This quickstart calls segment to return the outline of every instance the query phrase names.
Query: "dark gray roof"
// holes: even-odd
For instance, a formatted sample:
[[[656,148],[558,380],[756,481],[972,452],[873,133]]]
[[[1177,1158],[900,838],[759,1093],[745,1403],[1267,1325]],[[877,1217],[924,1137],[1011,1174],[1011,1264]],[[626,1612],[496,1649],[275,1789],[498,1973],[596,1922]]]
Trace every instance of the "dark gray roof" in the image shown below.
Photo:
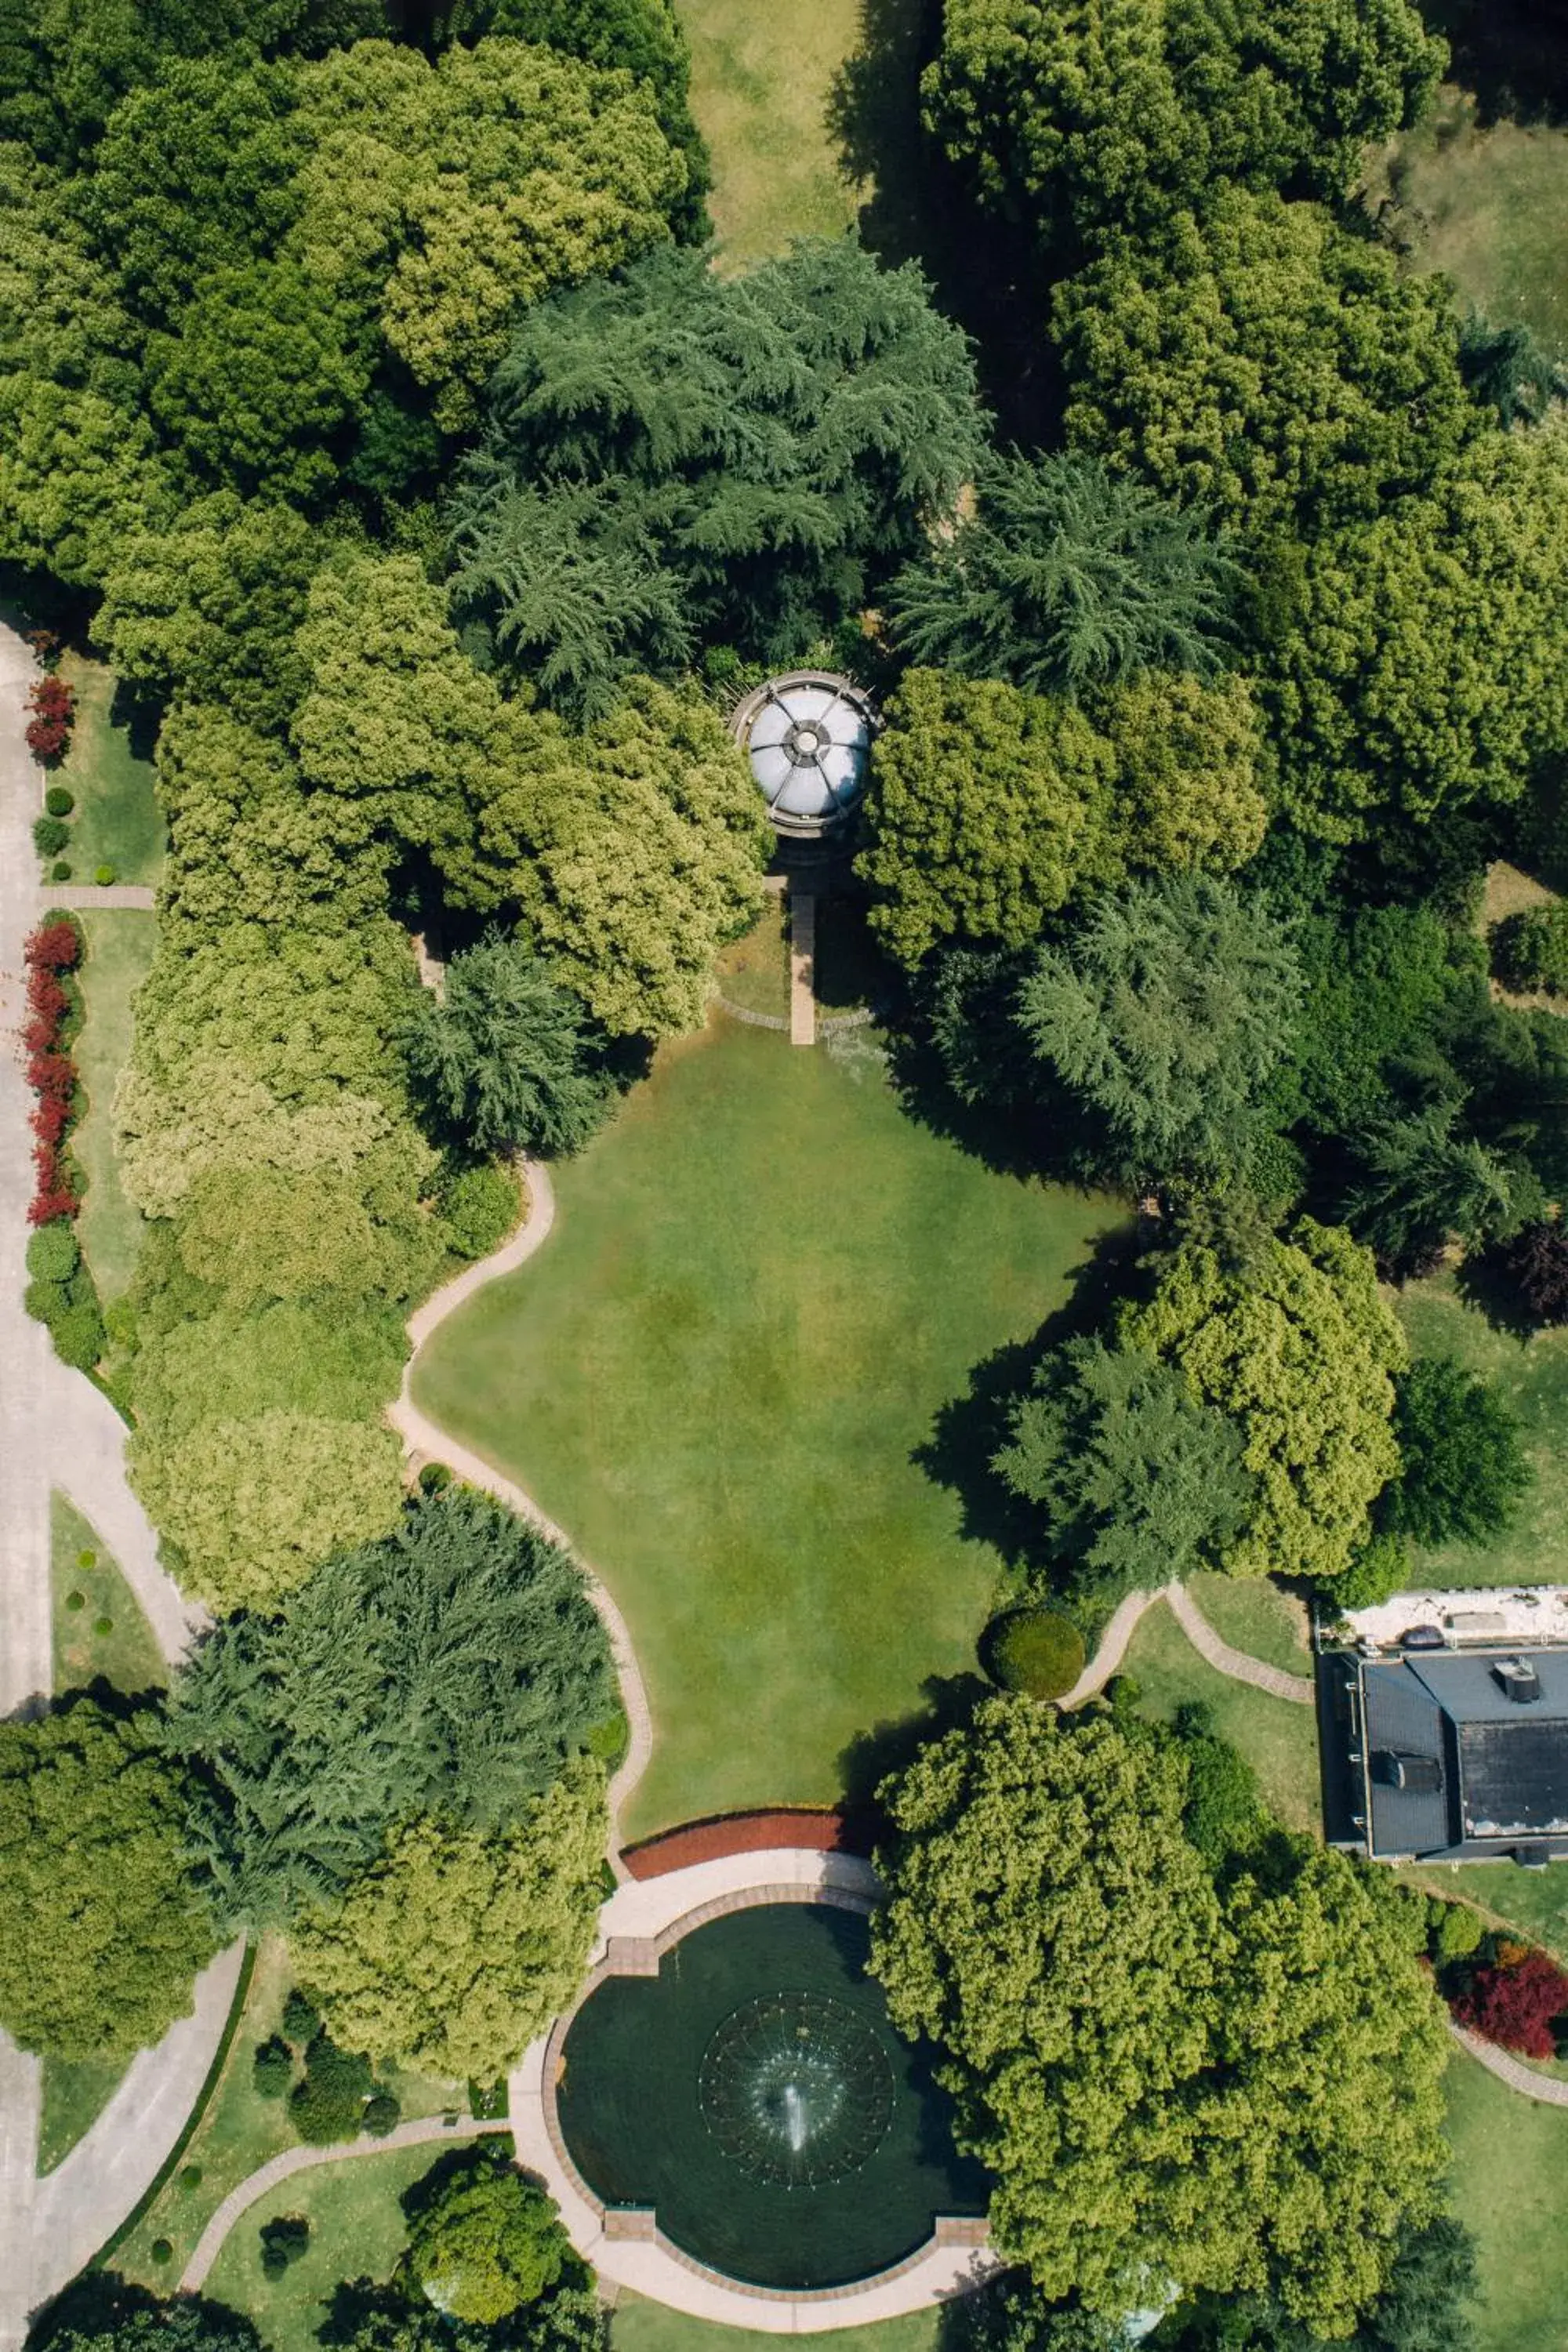
[[[1364,1738],[1368,1758],[1380,1751],[1433,1759],[1440,1768],[1442,1783],[1436,1791],[1395,1788],[1373,1778],[1370,1788],[1369,1844],[1373,1853],[1405,1855],[1427,1853],[1449,1847],[1458,1832],[1443,1709],[1407,1664],[1367,1665],[1363,1677],[1365,1707]]]
[[[1552,1719],[1568,1723],[1568,1651],[1528,1649],[1519,1654],[1535,1668],[1542,1696],[1524,1707],[1509,1698],[1492,1670],[1503,1654],[1421,1654],[1407,1660],[1408,1671],[1419,1679],[1457,1724],[1499,1721],[1512,1725]]]

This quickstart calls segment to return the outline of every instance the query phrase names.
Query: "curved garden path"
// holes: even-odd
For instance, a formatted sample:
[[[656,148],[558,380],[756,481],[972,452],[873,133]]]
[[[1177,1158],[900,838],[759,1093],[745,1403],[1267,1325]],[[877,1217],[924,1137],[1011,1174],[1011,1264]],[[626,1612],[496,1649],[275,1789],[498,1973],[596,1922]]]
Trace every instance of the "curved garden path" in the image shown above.
[[[1488,2071],[1510,2088],[1544,2105],[1568,2108],[1568,2081],[1538,2073],[1520,2059],[1449,2018],[1449,2032],[1457,2042]]]
[[[40,890],[29,829],[39,807],[39,772],[26,746],[26,694],[37,672],[29,648],[16,632],[0,625],[0,1454],[5,1472],[5,1510],[0,1515],[0,1718],[44,1707],[52,1689],[49,1494],[65,1491],[114,1554],[170,1662],[178,1659],[201,1615],[188,1608],[158,1561],[156,1538],[125,1476],[125,1427],[100,1391],[55,1358],[47,1333],[25,1312],[26,1214],[32,1182],[28,1096],[18,1034],[24,1012],[23,941],[50,898]],[[42,2068],[0,2032],[0,2352],[14,2352],[25,2338],[28,2312],[63,2286],[143,2193],[174,2144],[220,2041],[240,1957],[237,1949],[215,1961],[198,1983],[195,2012],[136,2061],[113,2101],[58,2170],[40,2181],[36,2175]]]
[[[410,1456],[442,1462],[468,1483],[496,1496],[576,1559],[609,1639],[628,1724],[628,1748],[609,1786],[612,1863],[618,1877],[626,1874],[619,1854],[618,1822],[621,1810],[647,1768],[652,1747],[652,1729],[646,1688],[626,1620],[600,1576],[580,1556],[567,1535],[522,1488],[475,1453],[454,1441],[413,1403],[412,1385],[421,1349],[433,1333],[483,1286],[520,1268],[541,1246],[554,1225],[555,1202],[547,1170],[535,1161],[522,1163],[529,1203],[521,1226],[507,1243],[442,1286],[408,1318],[406,1328],[411,1348],[398,1399],[386,1410]]]
[[[1311,1704],[1315,1691],[1310,1678],[1294,1675],[1231,1647],[1215,1633],[1180,1581],[1173,1581],[1160,1589],[1131,1592],[1121,1601],[1108,1622],[1094,1654],[1078,1681],[1058,1703],[1063,1708],[1073,1709],[1099,1692],[1118,1670],[1140,1621],[1151,1607],[1163,1601],[1193,1647],[1220,1673],[1292,1703]]]
[[[432,2142],[458,2144],[489,2132],[510,2132],[508,2119],[479,2121],[466,2116],[449,2124],[437,2116],[408,2120],[380,2137],[363,2136],[353,2140],[322,2147],[295,2146],[279,2153],[237,2185],[214,2211],[180,2277],[181,2293],[200,2291],[231,2229],[250,2207],[282,2181],[312,2168]]]

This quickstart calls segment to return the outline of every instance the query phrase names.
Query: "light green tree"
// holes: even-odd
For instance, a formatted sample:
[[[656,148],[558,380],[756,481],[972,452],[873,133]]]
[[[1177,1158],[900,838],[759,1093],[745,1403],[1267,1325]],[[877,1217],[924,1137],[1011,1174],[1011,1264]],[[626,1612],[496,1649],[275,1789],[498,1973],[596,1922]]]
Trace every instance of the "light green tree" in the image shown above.
[[[875,743],[858,871],[874,893],[870,921],[881,942],[905,965],[915,966],[932,948],[949,941],[1020,946],[1037,936],[1047,915],[1063,906],[1083,883],[1114,876],[1118,864],[1107,843],[1115,766],[1113,750],[1083,711],[1059,698],[1030,695],[998,680],[975,681],[939,668],[910,670],[887,707],[887,726]]]
[[[1151,668],[1092,701],[1091,713],[1111,744],[1117,764],[1111,807],[1111,839],[1131,871],[1232,871],[1246,865],[1262,845],[1268,812],[1259,780],[1264,765],[1263,732],[1250,680],[1236,675],[1210,680]]]
[[[439,2310],[458,2321],[489,2326],[536,2300],[556,2283],[573,2258],[570,2243],[552,2202],[544,2190],[524,2179],[509,2158],[485,2148],[468,2151],[413,2216],[405,2263],[410,2279]]]
[[[332,1552],[386,1533],[395,1522],[403,1499],[401,1447],[385,1424],[320,1418],[276,1409],[245,1422],[215,1416],[169,1439],[142,1428],[131,1440],[130,1470],[132,1486],[164,1539],[176,1549],[180,1581],[218,1611],[267,1607],[300,1583]]]
[[[1285,1574],[1330,1582],[1346,1570],[1370,1531],[1369,1508],[1400,1465],[1392,1426],[1393,1375],[1408,1359],[1399,1322],[1379,1297],[1373,1259],[1345,1233],[1302,1218],[1290,1240],[1272,1237],[1239,1265],[1226,1266],[1211,1248],[1191,1244],[1177,1251],[1159,1274],[1151,1300],[1124,1307],[1118,1320],[1120,1339],[1179,1367],[1200,1399],[1237,1421],[1245,1441],[1245,1464],[1258,1481],[1257,1502],[1223,1562],[1233,1575]]]
[[[385,1854],[348,1893],[339,1912],[304,1919],[291,1938],[296,1966],[340,2041],[380,2062],[403,2061],[442,2077],[489,2081],[505,2073],[578,1990],[585,1971],[601,1895],[600,1878],[607,1830],[603,1769],[584,1759],[574,1763],[520,1827],[491,1832],[450,1829],[424,1819],[391,1834]]]
[[[24,2047],[68,2061],[123,2057],[159,2039],[175,2018],[190,2013],[192,1980],[216,1950],[211,1918],[193,1890],[183,1851],[184,1796],[181,1775],[162,1749],[158,1724],[150,1715],[111,1715],[79,1695],[58,1711],[36,1721],[0,1723],[0,2021]]]

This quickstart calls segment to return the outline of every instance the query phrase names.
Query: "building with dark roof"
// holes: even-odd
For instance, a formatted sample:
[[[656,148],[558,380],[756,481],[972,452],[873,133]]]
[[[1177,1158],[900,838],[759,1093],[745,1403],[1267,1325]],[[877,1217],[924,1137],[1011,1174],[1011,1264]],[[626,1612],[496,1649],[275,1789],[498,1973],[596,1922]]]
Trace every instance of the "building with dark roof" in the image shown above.
[[[1335,1651],[1319,1661],[1319,1704],[1327,1826],[1331,1841],[1388,1860],[1514,1860],[1531,1865],[1568,1855],[1568,1649],[1532,1647],[1505,1651],[1436,1651],[1370,1658]]]

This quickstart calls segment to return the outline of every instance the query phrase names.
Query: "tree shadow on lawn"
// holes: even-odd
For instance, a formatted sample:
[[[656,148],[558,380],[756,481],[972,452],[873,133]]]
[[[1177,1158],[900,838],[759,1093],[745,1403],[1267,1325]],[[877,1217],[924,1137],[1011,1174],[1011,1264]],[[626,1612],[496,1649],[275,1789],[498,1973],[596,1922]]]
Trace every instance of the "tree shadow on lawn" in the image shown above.
[[[1517,1279],[1509,1267],[1502,1248],[1491,1248],[1466,1255],[1455,1274],[1455,1289],[1465,1305],[1481,1315],[1492,1329],[1521,1342],[1533,1338],[1542,1327],[1522,1298]]]
[[[1483,124],[1505,118],[1529,123],[1557,124],[1568,120],[1568,6],[1563,0],[1425,0],[1422,12],[1429,27],[1447,37],[1452,53],[1447,77],[1475,94]]]
[[[1142,1255],[1137,1226],[1131,1221],[1102,1236],[1090,1255],[1072,1273],[1070,1297],[1027,1340],[1005,1344],[971,1369],[966,1390],[939,1409],[931,1436],[910,1457],[933,1483],[954,1492],[961,1501],[960,1537],[994,1549],[1011,1571],[1044,1569],[1047,1563],[1040,1550],[1037,1509],[1008,1489],[993,1466],[996,1453],[1010,1441],[1010,1411],[1047,1354],[1068,1339],[1102,1331],[1114,1301],[1127,1293],[1129,1276]]]
[[[835,76],[827,108],[827,130],[839,147],[841,174],[849,184],[868,189],[858,217],[861,242],[890,267],[915,260],[932,282],[940,308],[964,328],[975,342],[984,393],[1006,436],[1030,444],[1059,441],[1066,390],[1044,331],[1047,287],[1033,240],[993,213],[981,216],[964,180],[921,121],[921,76],[941,46],[942,0],[861,0],[858,44]]]
[[[851,1850],[869,1853],[889,1827],[876,1793],[888,1776],[907,1769],[925,1746],[946,1732],[967,1725],[981,1700],[993,1693],[994,1685],[977,1670],[952,1675],[932,1675],[922,1681],[923,1706],[903,1717],[885,1719],[854,1737],[837,1759],[843,1794],[839,1806]]]

